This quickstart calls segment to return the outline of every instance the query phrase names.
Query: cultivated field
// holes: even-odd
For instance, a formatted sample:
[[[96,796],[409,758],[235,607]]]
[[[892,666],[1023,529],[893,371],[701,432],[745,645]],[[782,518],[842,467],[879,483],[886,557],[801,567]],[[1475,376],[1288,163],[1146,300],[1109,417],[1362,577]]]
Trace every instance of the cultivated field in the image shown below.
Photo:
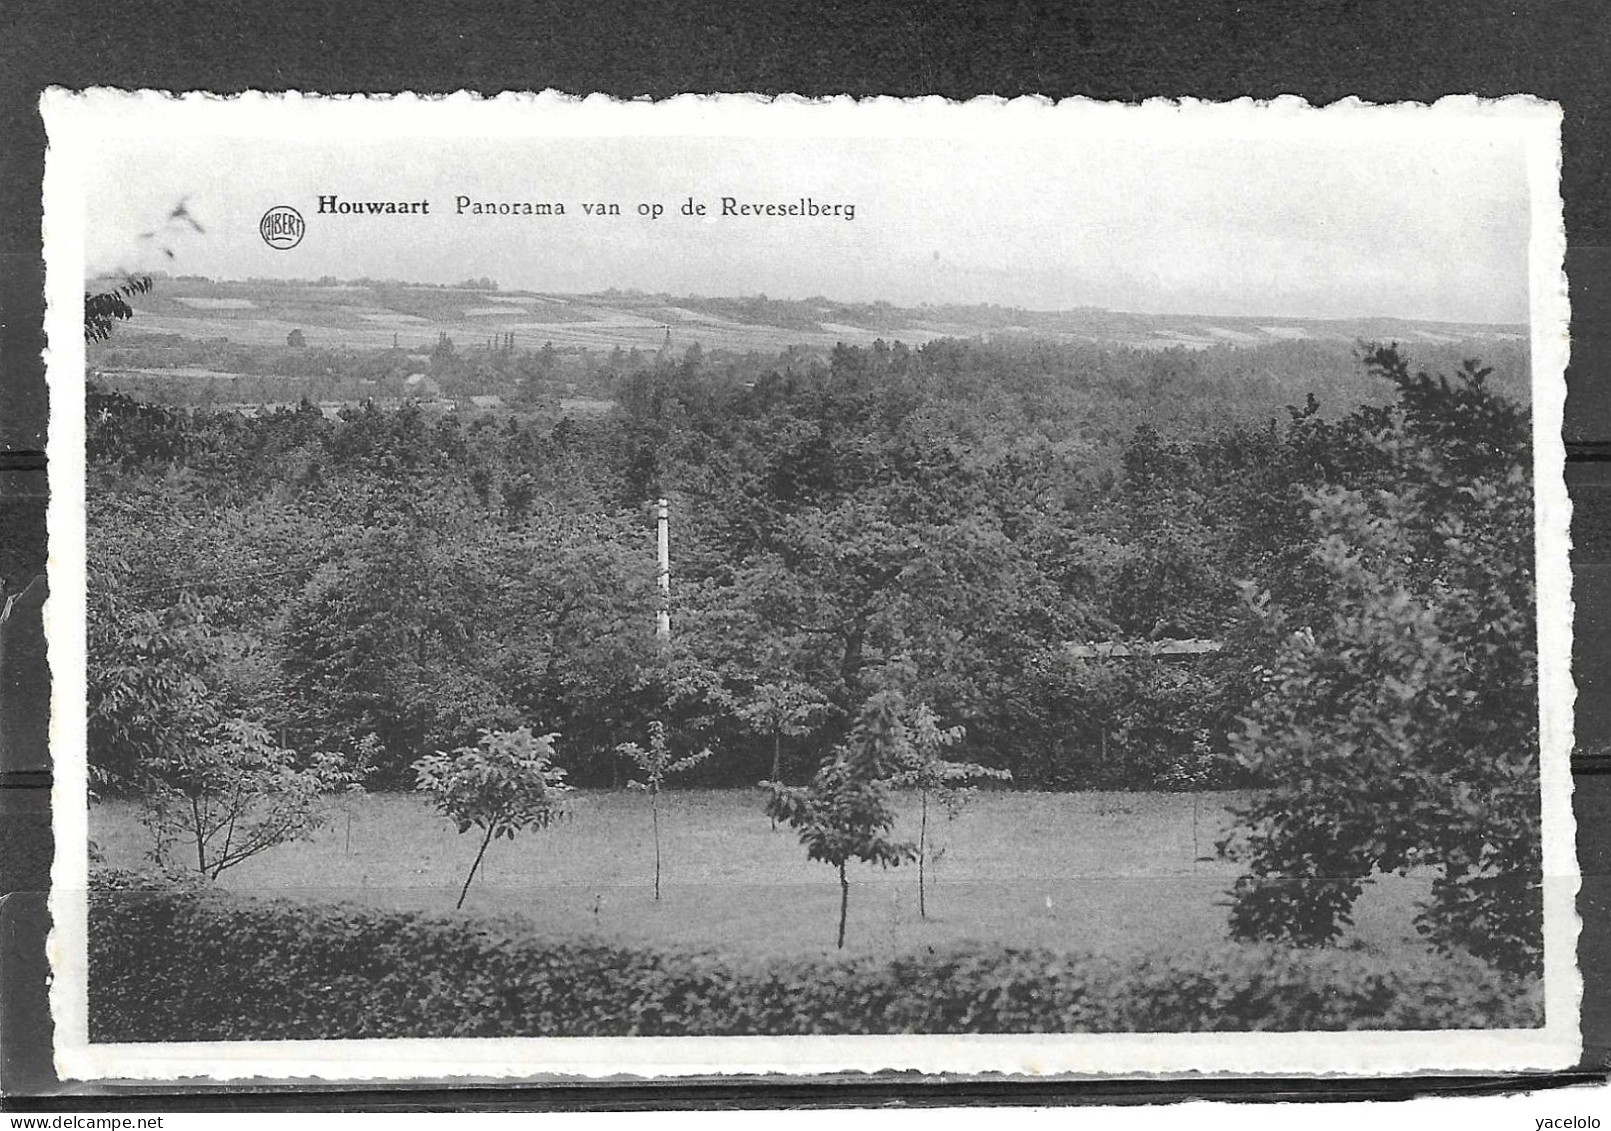
[[[1380,319],[1325,320],[1138,314],[1083,308],[1052,313],[983,307],[903,308],[840,303],[826,300],[771,301],[621,293],[570,295],[380,284],[304,285],[166,278],[138,301],[140,332],[176,334],[198,340],[223,337],[237,343],[279,346],[291,331],[301,329],[309,346],[343,348],[430,347],[443,332],[465,346],[511,331],[525,349],[549,342],[561,348],[658,350],[669,330],[678,351],[697,341],[705,349],[773,352],[797,345],[826,350],[840,342],[865,346],[880,338],[917,345],[934,338],[1027,333],[1043,339],[1146,348],[1205,348],[1298,339],[1448,343],[1476,339],[1522,341],[1523,327]]]
[[[1225,941],[1225,893],[1238,872],[1230,865],[1206,859],[1227,819],[1228,794],[1191,794],[1000,792],[981,795],[954,821],[930,814],[941,855],[931,870],[927,920],[919,918],[916,868],[854,870],[846,953],[894,953],[961,942],[993,942],[1079,952],[1209,951]],[[662,815],[663,899],[652,900],[653,854],[648,797],[628,792],[580,791],[572,819],[550,830],[492,846],[465,909],[529,917],[537,934],[769,956],[832,954],[839,892],[831,868],[808,861],[792,830],[771,827],[755,790],[688,790],[668,793]],[[346,811],[333,801],[331,824],[310,842],[282,846],[226,872],[220,882],[234,891],[322,901],[347,900],[380,907],[450,912],[479,843],[473,835],[460,836],[421,799],[405,794],[359,798]],[[1347,939],[1384,951],[1420,946],[1411,923],[1415,900],[1427,890],[1425,877],[1384,878],[1366,889]],[[138,866],[150,841],[131,805],[104,802],[91,808],[91,834],[111,865]],[[916,837],[916,801],[905,806],[901,834]]]

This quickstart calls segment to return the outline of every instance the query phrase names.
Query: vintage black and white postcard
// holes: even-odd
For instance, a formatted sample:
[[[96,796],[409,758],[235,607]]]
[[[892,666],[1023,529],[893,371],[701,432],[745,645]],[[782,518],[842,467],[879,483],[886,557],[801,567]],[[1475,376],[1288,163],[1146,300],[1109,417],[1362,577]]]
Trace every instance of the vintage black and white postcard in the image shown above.
[[[232,97],[58,91],[47,95],[52,731],[58,829],[51,952],[59,1069],[69,1078],[582,1078],[901,1070],[957,1074],[1380,1074],[1563,1068],[1579,1055],[1571,790],[1570,593],[1561,425],[1567,323],[1556,106],[1526,98],[1406,106],[906,100]]]

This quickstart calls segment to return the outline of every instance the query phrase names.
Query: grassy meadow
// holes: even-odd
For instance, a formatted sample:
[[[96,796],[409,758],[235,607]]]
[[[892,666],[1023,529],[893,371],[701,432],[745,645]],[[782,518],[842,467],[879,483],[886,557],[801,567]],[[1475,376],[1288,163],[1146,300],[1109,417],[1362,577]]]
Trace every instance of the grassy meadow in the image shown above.
[[[928,918],[918,916],[917,867],[853,869],[846,954],[886,956],[967,942],[1116,954],[1158,952],[1186,955],[1222,947],[1226,937],[1225,893],[1238,872],[1212,858],[1214,840],[1227,825],[1233,795],[1147,792],[980,793],[954,821],[931,806]],[[712,949],[737,957],[806,957],[832,954],[839,893],[832,868],[808,860],[791,829],[771,827],[758,790],[672,790],[662,797],[663,899],[653,900],[653,846],[648,797],[623,791],[578,791],[571,818],[549,830],[492,845],[464,909],[529,920],[534,936],[681,949]],[[219,884],[237,893],[450,913],[479,842],[474,833],[459,836],[421,797],[378,793],[331,805],[331,822],[311,840],[276,848],[225,872]],[[1410,921],[1427,879],[1383,877],[1367,888],[1345,939],[1388,954],[1422,946]],[[106,801],[91,807],[90,834],[111,866],[138,866],[151,844],[133,804]],[[916,839],[917,803],[908,796],[898,834]]]

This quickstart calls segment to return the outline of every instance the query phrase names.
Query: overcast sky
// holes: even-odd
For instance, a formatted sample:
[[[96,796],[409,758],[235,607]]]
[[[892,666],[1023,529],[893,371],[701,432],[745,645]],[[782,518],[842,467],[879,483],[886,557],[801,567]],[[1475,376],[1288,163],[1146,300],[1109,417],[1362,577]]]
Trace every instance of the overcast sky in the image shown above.
[[[90,269],[156,268],[219,277],[387,277],[437,283],[490,275],[505,287],[567,292],[616,288],[689,294],[885,300],[898,304],[990,302],[1045,310],[1084,305],[1149,312],[1326,317],[1388,316],[1481,322],[1524,322],[1527,317],[1528,188],[1521,144],[1462,131],[1421,130],[1398,138],[1329,135],[1324,129],[1285,139],[1204,132],[1166,138],[1041,136],[1005,130],[961,137],[891,138],[548,137],[327,142],[278,139],[109,139],[88,162]],[[854,204],[855,219],[717,218],[722,195],[752,202]],[[429,217],[319,216],[323,193],[349,200],[429,200]],[[305,239],[289,252],[269,249],[257,235],[259,217],[274,204],[291,204],[308,220]],[[176,239],[171,263],[137,242],[181,199],[207,231]],[[481,201],[563,202],[564,217],[455,216],[458,195]],[[587,218],[583,201],[619,202],[621,217]],[[711,216],[690,220],[677,207],[690,196],[709,205]],[[639,217],[640,202],[666,208],[658,221]]]

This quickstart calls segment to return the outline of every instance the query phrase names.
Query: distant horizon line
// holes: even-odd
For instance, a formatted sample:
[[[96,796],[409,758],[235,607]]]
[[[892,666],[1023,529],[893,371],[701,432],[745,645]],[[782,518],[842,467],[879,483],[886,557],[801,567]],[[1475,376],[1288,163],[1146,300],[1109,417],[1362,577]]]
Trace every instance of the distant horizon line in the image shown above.
[[[123,273],[102,273],[86,276],[86,284],[146,276],[153,279],[213,284],[276,285],[295,287],[345,287],[400,286],[439,291],[541,297],[550,296],[591,298],[615,295],[647,299],[750,300],[801,304],[821,301],[839,306],[868,306],[910,311],[944,308],[995,310],[1043,315],[1087,312],[1155,318],[1262,320],[1293,323],[1392,322],[1526,330],[1529,321],[1479,321],[1451,318],[1432,318],[1390,314],[1295,315],[1271,313],[1239,313],[1127,309],[1084,303],[1053,307],[1034,307],[990,301],[940,300],[907,305],[884,299],[841,299],[819,294],[791,298],[764,292],[713,294],[694,292],[649,291],[634,287],[609,286],[601,290],[540,290],[530,287],[507,287],[490,278],[448,283],[366,276],[347,279],[324,275],[317,278],[257,276],[238,277],[212,276],[158,269]],[[491,286],[468,286],[472,282]]]

